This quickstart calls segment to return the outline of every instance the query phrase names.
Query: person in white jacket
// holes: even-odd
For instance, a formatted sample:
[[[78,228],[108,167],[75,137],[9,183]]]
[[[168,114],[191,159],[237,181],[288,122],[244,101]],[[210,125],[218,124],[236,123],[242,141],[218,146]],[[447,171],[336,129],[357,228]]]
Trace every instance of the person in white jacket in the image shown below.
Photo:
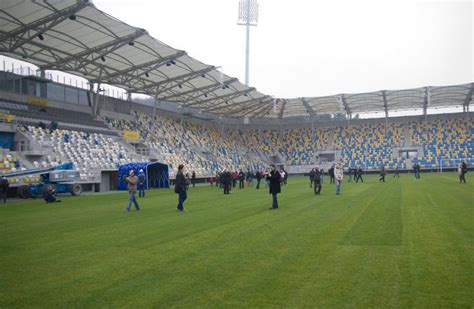
[[[343,176],[343,171],[340,164],[338,163],[337,163],[334,170],[334,173],[336,185],[336,195],[340,195],[340,190],[342,182]]]

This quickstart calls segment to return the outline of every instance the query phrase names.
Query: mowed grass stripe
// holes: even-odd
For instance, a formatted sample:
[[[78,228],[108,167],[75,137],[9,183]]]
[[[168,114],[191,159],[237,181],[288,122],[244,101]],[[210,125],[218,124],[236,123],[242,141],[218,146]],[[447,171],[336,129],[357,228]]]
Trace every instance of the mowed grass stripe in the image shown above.
[[[315,196],[306,177],[291,177],[279,200],[281,209],[270,212],[271,198],[266,188],[234,190],[227,197],[215,188],[204,186],[190,189],[186,215],[175,211],[177,195],[170,190],[148,190],[146,199],[140,199],[142,212],[122,213],[126,203],[126,193],[65,198],[63,203],[50,207],[38,201],[29,201],[0,208],[1,254],[0,307],[184,307],[414,307],[469,307],[473,301],[471,272],[473,227],[467,217],[471,209],[471,195],[457,183],[454,174],[423,175],[420,182],[407,175],[397,179],[387,178],[387,183],[379,184],[376,176],[367,176],[365,184],[343,183],[342,196],[335,196],[335,187],[325,182],[322,196]],[[456,206],[443,205],[450,194],[456,195]],[[399,201],[397,218],[396,205],[382,204],[387,200]],[[394,234],[400,236],[399,245],[393,245]],[[469,182],[465,188],[473,190]],[[451,272],[456,278],[446,277]]]
[[[373,187],[367,194],[369,198],[366,208],[344,237],[341,244],[352,245],[385,245],[400,246],[402,239],[401,201],[401,187],[399,183],[390,184],[386,183],[382,183],[377,187]]]

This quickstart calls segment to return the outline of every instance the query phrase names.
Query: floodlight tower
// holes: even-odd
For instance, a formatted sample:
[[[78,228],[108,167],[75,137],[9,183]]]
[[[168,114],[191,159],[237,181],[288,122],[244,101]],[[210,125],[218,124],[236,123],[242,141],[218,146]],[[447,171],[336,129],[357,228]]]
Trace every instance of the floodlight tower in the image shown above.
[[[250,26],[257,26],[258,18],[258,5],[257,0],[240,0],[239,3],[238,21],[237,24],[246,26],[246,51],[245,74],[245,83],[248,87],[249,83],[249,42]]]

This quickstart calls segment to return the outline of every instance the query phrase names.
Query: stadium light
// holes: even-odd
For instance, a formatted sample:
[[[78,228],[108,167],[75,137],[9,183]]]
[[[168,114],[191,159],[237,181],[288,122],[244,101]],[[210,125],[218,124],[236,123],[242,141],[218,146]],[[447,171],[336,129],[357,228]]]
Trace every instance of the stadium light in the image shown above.
[[[246,51],[245,74],[245,85],[249,86],[249,44],[250,26],[257,26],[258,20],[258,5],[257,0],[239,0],[239,12],[237,25],[246,25]]]

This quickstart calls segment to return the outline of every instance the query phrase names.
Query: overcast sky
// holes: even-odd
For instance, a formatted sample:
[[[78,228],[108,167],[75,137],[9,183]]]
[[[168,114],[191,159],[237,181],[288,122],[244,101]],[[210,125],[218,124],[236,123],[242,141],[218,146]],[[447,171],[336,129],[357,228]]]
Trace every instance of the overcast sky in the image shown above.
[[[473,34],[473,22],[474,8],[471,1],[388,1],[384,0],[370,1],[343,0],[339,1],[281,0],[259,0],[259,25],[250,29],[250,85],[264,93],[284,98],[407,88],[431,85],[436,86],[472,82],[474,69],[473,56],[474,49]],[[245,80],[245,26],[237,26],[238,0],[93,0],[96,7],[131,25],[146,29],[152,36],[173,47],[187,51],[189,55],[205,63],[222,67],[226,74]]]

